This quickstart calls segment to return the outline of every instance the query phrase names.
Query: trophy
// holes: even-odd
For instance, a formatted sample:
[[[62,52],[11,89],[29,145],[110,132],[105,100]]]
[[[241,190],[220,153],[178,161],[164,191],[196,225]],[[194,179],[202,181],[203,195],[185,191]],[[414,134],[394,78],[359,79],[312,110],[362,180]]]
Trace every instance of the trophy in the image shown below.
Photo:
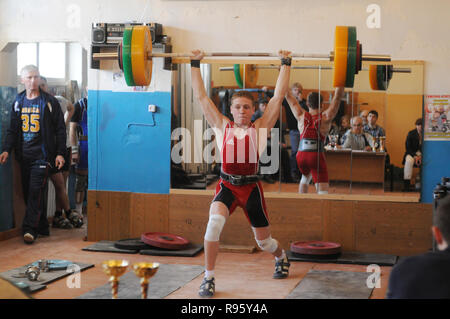
[[[379,137],[380,141],[380,152],[384,152],[385,150],[385,141],[386,137],[385,136],[381,136]]]
[[[111,282],[112,290],[112,299],[117,299],[118,288],[119,282],[119,277],[123,275],[127,269],[128,265],[129,265],[128,261],[124,260],[107,260],[109,261],[104,261],[102,264],[104,272],[109,276],[110,276],[109,281]]]
[[[339,135],[329,135],[330,145],[333,149],[333,150],[337,150],[337,143]]]
[[[149,279],[154,276],[157,271],[159,267],[159,263],[138,262],[133,265],[133,269],[136,275],[137,276],[142,279],[140,280],[141,286],[141,299],[147,299],[147,294],[149,282]]]

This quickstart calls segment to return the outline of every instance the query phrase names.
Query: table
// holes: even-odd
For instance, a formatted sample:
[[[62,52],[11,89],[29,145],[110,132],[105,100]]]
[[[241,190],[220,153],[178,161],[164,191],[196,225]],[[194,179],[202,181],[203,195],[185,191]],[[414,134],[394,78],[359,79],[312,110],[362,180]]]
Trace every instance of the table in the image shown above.
[[[325,155],[327,163],[328,173],[330,181],[347,181],[369,183],[384,183],[385,163],[386,152],[360,151],[345,149],[339,149],[337,150],[326,150]]]

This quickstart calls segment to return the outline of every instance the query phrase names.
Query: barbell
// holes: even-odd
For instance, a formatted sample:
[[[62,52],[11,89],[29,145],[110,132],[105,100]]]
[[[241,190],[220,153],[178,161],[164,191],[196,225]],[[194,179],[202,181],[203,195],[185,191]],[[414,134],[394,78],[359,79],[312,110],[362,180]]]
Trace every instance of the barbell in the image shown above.
[[[156,53],[152,52],[152,42],[150,30],[146,25],[125,27],[122,42],[118,46],[117,52],[105,53],[93,53],[93,60],[117,60],[120,68],[123,70],[126,82],[128,86],[147,86],[150,84],[152,75],[152,59],[158,57],[166,58],[189,57],[193,57],[193,53]],[[354,77],[361,69],[362,61],[391,62],[390,56],[384,55],[368,54],[362,55],[362,45],[356,38],[356,27],[352,26],[336,26],[335,31],[335,37],[334,50],[328,54],[314,54],[294,53],[291,55],[293,59],[299,58],[328,59],[334,63],[333,86],[338,86],[353,87],[354,81]],[[205,52],[204,57],[278,57],[277,53],[222,52]],[[256,83],[251,73],[245,75],[246,82],[249,81],[249,84]]]
[[[372,90],[380,90],[384,91],[388,89],[390,80],[392,79],[393,73],[411,73],[411,68],[394,68],[393,65],[370,65],[369,68],[363,68],[357,71],[369,71],[369,81]],[[258,70],[263,69],[278,69],[278,66],[247,64],[234,64],[234,66],[226,67],[219,67],[219,71],[233,71],[235,76],[236,83],[240,88],[244,88],[243,82],[245,82],[245,87],[253,87],[256,85],[258,78]],[[333,70],[333,67],[327,66],[292,66],[291,69],[310,69]]]

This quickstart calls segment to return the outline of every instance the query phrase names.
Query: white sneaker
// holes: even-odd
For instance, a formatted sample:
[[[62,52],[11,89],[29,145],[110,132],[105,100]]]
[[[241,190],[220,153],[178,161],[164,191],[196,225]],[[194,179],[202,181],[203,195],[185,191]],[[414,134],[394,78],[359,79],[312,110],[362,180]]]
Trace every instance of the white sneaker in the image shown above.
[[[25,233],[23,237],[25,243],[30,244],[32,244],[33,243],[35,239],[33,235],[29,233]]]

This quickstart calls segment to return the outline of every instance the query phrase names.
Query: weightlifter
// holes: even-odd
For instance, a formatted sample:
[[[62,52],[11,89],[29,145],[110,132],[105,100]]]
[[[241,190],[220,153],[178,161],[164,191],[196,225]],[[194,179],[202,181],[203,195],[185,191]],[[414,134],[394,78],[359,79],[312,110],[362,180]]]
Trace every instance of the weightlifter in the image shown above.
[[[215,292],[215,285],[214,270],[219,248],[219,238],[227,219],[233,212],[238,205],[243,209],[252,227],[256,241],[261,249],[270,253],[275,256],[275,271],[272,278],[279,279],[287,277],[290,264],[284,251],[276,240],[271,237],[269,222],[261,183],[258,178],[258,150],[265,147],[258,148],[258,142],[266,144],[268,139],[259,140],[259,133],[272,129],[278,118],[282,102],[289,87],[289,81],[291,60],[289,51],[280,51],[281,66],[273,98],[269,102],[262,117],[258,118],[255,122],[250,122],[255,110],[253,98],[249,92],[239,91],[232,96],[230,110],[233,117],[233,121],[228,118],[221,113],[206,93],[200,71],[200,61],[204,56],[203,52],[196,50],[191,58],[191,69],[192,85],[195,97],[200,103],[204,115],[208,123],[216,132],[222,162],[221,178],[216,188],[215,195],[210,206],[209,219],[204,238],[205,262],[205,276],[199,290],[199,295],[203,297],[212,297]]]
[[[341,99],[344,92],[344,87],[336,87],[334,96],[330,105],[325,111],[320,112],[323,100],[321,95],[316,92],[312,92],[308,95],[307,100],[308,112],[301,108],[296,98],[288,91],[286,98],[292,111],[297,121],[300,134],[300,142],[296,157],[298,166],[302,175],[299,187],[299,193],[308,193],[308,186],[312,178],[316,186],[316,189],[319,194],[328,194],[329,184],[327,168],[324,152],[324,141],[331,127],[331,124],[338,111]]]

